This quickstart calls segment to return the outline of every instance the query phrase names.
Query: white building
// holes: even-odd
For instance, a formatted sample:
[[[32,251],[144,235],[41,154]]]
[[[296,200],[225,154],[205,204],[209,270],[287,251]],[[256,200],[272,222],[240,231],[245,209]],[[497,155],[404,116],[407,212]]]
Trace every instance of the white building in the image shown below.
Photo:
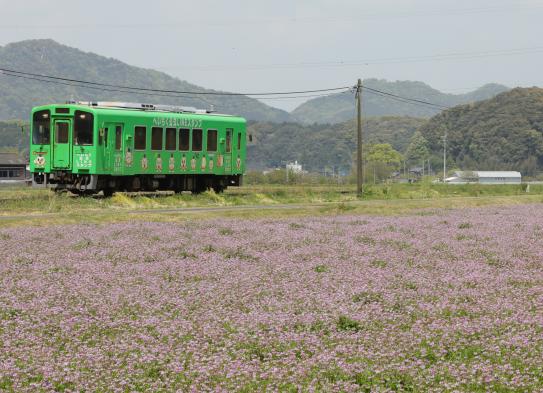
[[[456,184],[478,183],[481,184],[521,184],[521,173],[516,171],[458,171],[451,177],[445,179],[445,183]]]
[[[292,173],[302,173],[302,165],[296,161],[293,163],[287,163],[286,166],[286,170]]]

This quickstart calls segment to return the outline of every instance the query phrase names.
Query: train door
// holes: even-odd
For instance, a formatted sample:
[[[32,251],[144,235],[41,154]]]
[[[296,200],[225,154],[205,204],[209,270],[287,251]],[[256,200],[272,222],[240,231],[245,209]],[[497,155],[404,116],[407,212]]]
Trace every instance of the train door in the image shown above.
[[[110,130],[114,130],[114,125],[110,124],[111,123],[106,123],[102,129],[100,129],[100,134],[99,139],[101,143],[99,143],[102,153],[102,163],[104,171],[111,172],[112,151],[111,146],[111,134],[112,134]]]
[[[54,121],[53,144],[53,168],[69,168],[71,160],[71,146],[70,139],[71,121],[67,119]]]
[[[113,156],[113,173],[119,175],[123,173],[123,169],[126,165],[125,152],[123,140],[123,124],[111,123],[108,126],[108,131],[110,135],[110,141],[108,149],[110,150],[109,157]],[[112,150],[113,154],[110,154]]]
[[[225,143],[224,165],[224,167],[225,172],[227,173],[231,171],[232,169],[232,149],[233,129],[231,128],[226,128]]]

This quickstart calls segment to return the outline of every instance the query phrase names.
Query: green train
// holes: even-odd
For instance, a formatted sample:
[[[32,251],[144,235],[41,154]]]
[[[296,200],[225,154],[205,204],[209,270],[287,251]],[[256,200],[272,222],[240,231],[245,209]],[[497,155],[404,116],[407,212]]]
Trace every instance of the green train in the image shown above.
[[[240,117],[213,113],[191,108],[143,104],[104,102],[70,102],[63,105],[57,104],[34,107],[31,114],[30,169],[34,185],[49,185],[56,190],[69,190],[78,194],[103,192],[107,196],[118,190],[133,191],[146,191],[165,190],[201,192],[210,188],[220,193],[229,186],[241,186],[246,160],[246,120]]]

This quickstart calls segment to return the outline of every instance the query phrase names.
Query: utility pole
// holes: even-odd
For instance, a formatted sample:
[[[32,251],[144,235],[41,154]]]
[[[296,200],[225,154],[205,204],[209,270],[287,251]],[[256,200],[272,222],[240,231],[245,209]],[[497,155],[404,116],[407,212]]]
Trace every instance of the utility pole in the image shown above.
[[[445,183],[446,175],[446,147],[447,137],[447,133],[445,130],[444,139],[443,137],[444,142],[443,147],[443,183]]]
[[[356,91],[357,107],[357,196],[361,197],[363,193],[363,177],[362,154],[362,149],[363,145],[362,136],[362,127],[361,120],[362,112],[361,114],[362,88],[362,80],[358,79]]]

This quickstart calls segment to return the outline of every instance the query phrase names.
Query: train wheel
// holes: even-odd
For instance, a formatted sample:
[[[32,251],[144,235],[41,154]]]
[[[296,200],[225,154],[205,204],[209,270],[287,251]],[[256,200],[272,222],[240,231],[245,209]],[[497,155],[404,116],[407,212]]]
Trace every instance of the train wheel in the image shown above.
[[[214,184],[212,187],[215,193],[222,193],[224,191],[225,187],[221,184]]]
[[[102,190],[104,197],[111,197],[113,195],[114,191],[114,190],[110,188],[107,188]]]

